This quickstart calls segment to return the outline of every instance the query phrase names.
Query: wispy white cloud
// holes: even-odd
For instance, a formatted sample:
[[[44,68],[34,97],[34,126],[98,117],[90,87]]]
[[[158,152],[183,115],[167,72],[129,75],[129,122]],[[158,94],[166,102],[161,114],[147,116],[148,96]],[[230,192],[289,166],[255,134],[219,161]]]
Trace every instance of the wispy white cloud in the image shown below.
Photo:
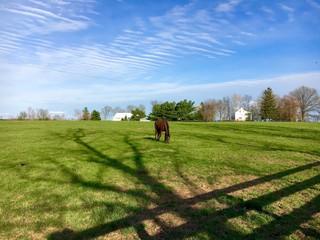
[[[29,0],[29,2],[33,4],[42,6],[43,7],[49,7],[49,5],[47,3],[35,0]]]
[[[283,4],[278,4],[281,9],[286,12],[288,16],[288,20],[289,22],[293,22],[295,20],[294,15],[294,8],[287,6],[289,5]]]
[[[240,0],[229,0],[229,1],[221,3],[217,6],[215,10],[218,12],[230,12],[234,11],[235,7],[242,1]]]
[[[294,10],[294,8],[287,6],[289,5],[283,4],[278,4],[281,9],[287,12],[288,12],[292,13]]]
[[[0,40],[0,51],[4,51],[21,59],[28,56],[32,50],[34,55],[29,59],[35,67],[67,74],[70,78],[70,74],[88,76],[120,79],[130,79],[139,78],[148,73],[167,65],[173,65],[177,60],[189,55],[195,55],[206,58],[229,57],[237,52],[227,45],[245,45],[241,37],[227,43],[223,34],[226,28],[220,25],[212,12],[208,9],[198,8],[192,3],[181,6],[176,6],[162,15],[143,20],[145,25],[125,29],[115,38],[109,42],[104,42],[87,44],[67,45],[62,47],[55,44],[50,39],[40,38],[39,34],[45,35],[54,32],[76,31],[88,28],[92,20],[81,11],[77,14],[77,6],[67,1],[50,1],[42,4],[36,0],[31,0],[32,5],[22,4],[9,4],[2,11],[9,11],[22,21],[25,14],[31,15],[34,21],[26,21],[21,35],[20,29],[12,31],[8,28],[4,29],[4,39]],[[252,37],[253,33],[243,31],[239,33],[244,37]],[[227,3],[234,7],[241,2],[233,0]],[[64,6],[63,11],[56,6]],[[94,1],[84,1],[88,3],[94,3]],[[19,51],[21,55],[14,55]],[[73,13],[67,15],[67,11]]]
[[[274,10],[271,9],[271,8],[264,6],[260,8],[262,9],[261,10],[266,13],[272,15],[270,14],[274,14]]]
[[[240,34],[243,35],[247,36],[252,37],[256,36],[256,34],[244,31],[240,31]]]
[[[320,3],[313,0],[307,0],[308,3],[313,7],[319,10],[320,10]]]
[[[39,14],[26,11],[14,9],[6,8],[2,8],[1,11],[3,11],[17,14],[26,16],[31,17],[38,19],[46,19],[46,17]]]
[[[7,15],[3,16],[9,19],[12,24],[10,26],[7,22],[7,30],[17,32],[21,35],[44,34],[63,31],[63,32],[74,31],[87,28],[90,24],[92,20],[88,17],[83,15],[82,12],[81,1],[68,5],[64,5],[70,3],[65,1],[50,1],[45,3],[33,0],[28,2],[24,1],[21,2],[17,1],[10,1],[0,7],[0,12]],[[59,7],[63,4],[63,8]]]

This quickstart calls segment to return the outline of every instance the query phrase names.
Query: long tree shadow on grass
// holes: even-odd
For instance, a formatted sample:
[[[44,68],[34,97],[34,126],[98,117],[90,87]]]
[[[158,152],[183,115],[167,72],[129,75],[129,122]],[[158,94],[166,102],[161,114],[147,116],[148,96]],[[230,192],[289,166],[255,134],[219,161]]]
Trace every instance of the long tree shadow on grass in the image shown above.
[[[143,207],[143,211],[136,213],[130,213],[122,218],[108,222],[80,231],[75,231],[67,229],[50,234],[49,239],[91,239],[104,236],[115,231],[131,227],[135,228],[137,234],[140,239],[182,239],[190,237],[204,236],[211,239],[266,239],[283,237],[291,234],[296,230],[301,228],[301,224],[310,220],[320,208],[319,202],[319,196],[315,198],[289,213],[281,216],[277,216],[266,211],[264,207],[291,195],[312,187],[320,182],[320,176],[318,175],[267,194],[246,201],[233,197],[229,194],[275,180],[319,166],[320,162],[316,162],[234,185],[185,199],[173,192],[166,186],[153,177],[143,163],[143,155],[139,150],[137,145],[128,136],[124,136],[124,141],[133,154],[134,168],[125,165],[119,161],[104,154],[83,140],[84,132],[79,129],[72,137],[75,142],[83,147],[94,157],[92,161],[123,172],[134,178],[145,186],[149,187],[156,197],[150,197],[142,192],[140,197],[136,192],[131,196],[147,198],[156,206],[152,208]],[[229,220],[246,215],[250,210],[268,215],[273,219],[248,233],[244,233],[230,226]],[[203,208],[195,207],[216,199],[220,201],[228,201],[228,207],[217,210],[213,207]],[[103,184],[98,183],[90,184],[78,178],[74,178],[74,183],[89,187],[100,189],[104,188]],[[161,229],[151,234],[145,225],[145,221],[151,221]],[[319,233],[319,229],[302,229],[305,235],[314,236]],[[162,217],[166,215],[174,215],[179,223],[174,225]],[[107,189],[112,191],[111,187]]]

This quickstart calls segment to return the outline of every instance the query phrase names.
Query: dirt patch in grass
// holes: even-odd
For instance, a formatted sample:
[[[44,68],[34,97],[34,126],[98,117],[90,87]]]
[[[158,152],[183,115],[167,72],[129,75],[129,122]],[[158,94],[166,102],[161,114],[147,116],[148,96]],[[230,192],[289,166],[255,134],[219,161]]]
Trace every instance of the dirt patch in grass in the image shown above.
[[[167,212],[169,213],[164,213],[158,216],[154,219],[150,219],[143,221],[144,226],[145,230],[148,234],[148,235],[152,237],[167,229],[168,228],[173,228],[181,226],[181,225],[186,223],[186,220],[177,215],[176,213],[172,212]]]

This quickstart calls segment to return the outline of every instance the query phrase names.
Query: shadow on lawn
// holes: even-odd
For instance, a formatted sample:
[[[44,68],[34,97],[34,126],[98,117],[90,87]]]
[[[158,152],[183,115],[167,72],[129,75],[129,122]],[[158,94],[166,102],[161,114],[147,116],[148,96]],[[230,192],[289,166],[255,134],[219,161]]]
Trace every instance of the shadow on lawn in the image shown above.
[[[49,240],[60,239],[91,239],[104,236],[115,231],[131,227],[135,228],[137,234],[140,239],[182,239],[201,235],[211,239],[275,239],[289,235],[298,229],[308,236],[315,237],[319,234],[319,230],[301,228],[301,224],[310,220],[320,210],[320,199],[319,195],[299,208],[285,215],[277,216],[264,210],[264,207],[300,191],[311,188],[316,184],[320,184],[320,176],[318,175],[275,191],[247,201],[236,198],[228,194],[251,187],[278,179],[319,166],[320,162],[316,162],[234,185],[204,193],[185,199],[174,193],[166,186],[150,175],[147,168],[143,165],[143,155],[139,150],[137,146],[128,136],[124,136],[124,142],[132,150],[135,167],[128,167],[116,159],[111,158],[90,145],[83,140],[84,135],[84,131],[80,129],[73,134],[72,139],[90,153],[92,161],[117,170],[129,175],[145,186],[149,187],[156,197],[150,197],[141,191],[129,192],[123,192],[123,194],[128,194],[136,198],[145,198],[151,201],[156,207],[147,209],[147,205],[142,211],[135,213],[131,213],[118,220],[108,222],[80,231],[75,231],[68,229],[52,233],[48,237]],[[228,220],[238,217],[246,215],[250,209],[270,216],[273,220],[266,223],[255,229],[250,234],[245,234],[238,230],[233,228],[228,224]],[[210,209],[203,209],[195,207],[195,205],[204,204],[208,201],[215,199],[219,199],[222,195],[230,202],[229,207],[220,210]],[[113,189],[100,183],[88,183],[79,178],[74,176],[73,179],[74,183],[87,187],[92,187],[98,189],[107,189],[112,191],[119,192],[119,189]],[[182,219],[180,225],[173,225],[168,222],[163,220],[161,216],[168,213],[172,213]],[[159,226],[161,230],[150,235],[145,227],[144,221],[151,220]],[[67,173],[72,175],[72,171]]]

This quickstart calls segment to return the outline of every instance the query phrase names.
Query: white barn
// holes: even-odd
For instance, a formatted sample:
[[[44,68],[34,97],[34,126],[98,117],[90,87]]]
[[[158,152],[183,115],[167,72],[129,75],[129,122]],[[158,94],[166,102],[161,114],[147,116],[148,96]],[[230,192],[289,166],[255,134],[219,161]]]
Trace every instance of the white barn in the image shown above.
[[[249,112],[245,110],[242,108],[239,109],[239,110],[235,112],[235,121],[242,121],[251,120],[251,112]]]
[[[123,118],[123,120],[126,119],[130,119],[132,117],[132,113],[116,113],[112,119],[112,121],[121,121]]]

